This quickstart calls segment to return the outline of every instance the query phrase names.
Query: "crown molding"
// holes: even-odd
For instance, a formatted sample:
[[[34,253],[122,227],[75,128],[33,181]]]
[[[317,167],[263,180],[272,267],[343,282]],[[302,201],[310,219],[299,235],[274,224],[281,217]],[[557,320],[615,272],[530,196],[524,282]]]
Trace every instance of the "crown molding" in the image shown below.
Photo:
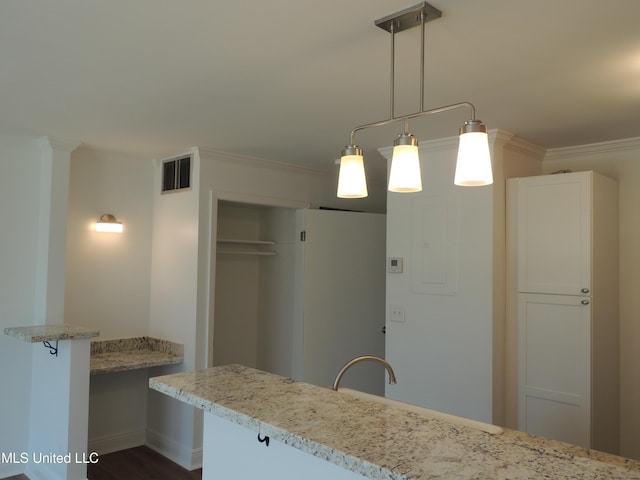
[[[69,154],[77,148],[82,144],[82,142],[76,141],[63,140],[55,139],[48,136],[44,136],[37,139],[37,142],[43,152],[53,152],[55,151],[64,153]]]
[[[640,137],[629,138],[604,142],[576,146],[555,148],[547,150],[544,160],[551,160],[595,154],[603,154],[621,151],[640,149]]]
[[[459,141],[459,136],[447,137],[436,139],[419,141],[419,152],[424,151],[448,150],[457,149]],[[392,157],[393,151],[393,146],[378,147],[378,152],[389,161]]]
[[[38,139],[31,136],[19,134],[9,133],[4,133],[3,131],[0,135],[0,145],[4,147],[12,148],[17,149],[28,149],[38,150],[39,148]]]
[[[489,139],[491,145],[500,145],[506,150],[521,153],[542,159],[547,151],[545,147],[533,143],[523,139],[510,132],[503,130],[494,129],[489,131]]]
[[[232,153],[219,150],[207,147],[195,147],[190,151],[198,151],[202,159],[202,154],[207,155],[217,161],[221,161],[237,165],[242,165],[257,168],[265,168],[265,169],[302,175],[332,177],[333,175],[331,171],[327,171],[271,160],[264,159],[257,157]]]
[[[505,130],[497,129],[492,129],[488,131],[489,143],[491,147],[497,145],[509,150],[524,153],[542,158],[547,150],[543,147],[524,140]],[[457,149],[459,144],[459,136],[452,136],[432,140],[422,141],[419,142],[419,150],[423,149],[428,151]],[[393,147],[388,146],[377,149],[387,159],[391,158]]]
[[[73,151],[74,153],[89,152],[93,152],[97,154],[103,154],[143,161],[148,160],[153,158],[152,154],[147,155],[142,153],[132,153],[132,152],[115,148],[91,145],[83,142]]]

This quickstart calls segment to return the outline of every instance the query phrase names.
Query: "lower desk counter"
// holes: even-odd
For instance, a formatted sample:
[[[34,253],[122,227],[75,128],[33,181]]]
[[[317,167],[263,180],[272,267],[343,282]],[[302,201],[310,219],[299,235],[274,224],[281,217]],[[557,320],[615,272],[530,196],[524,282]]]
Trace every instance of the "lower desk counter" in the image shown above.
[[[317,469],[319,459],[330,469],[339,468],[317,478],[418,480],[429,479],[526,479],[551,478],[555,480],[583,478],[608,480],[617,479],[640,479],[640,462],[622,458],[506,429],[498,435],[408,411],[389,404],[363,399],[238,365],[231,365],[152,378],[149,382],[152,388],[205,411],[205,419],[203,480],[208,480],[217,476],[243,478],[259,474],[264,478],[299,479],[301,470],[306,476]],[[258,434],[262,440],[267,435],[272,443],[269,447],[258,442]]]
[[[91,343],[90,366],[90,374],[92,375],[132,370],[179,363],[183,362],[183,345],[168,341],[149,337],[133,337],[127,338],[104,340],[94,339]]]

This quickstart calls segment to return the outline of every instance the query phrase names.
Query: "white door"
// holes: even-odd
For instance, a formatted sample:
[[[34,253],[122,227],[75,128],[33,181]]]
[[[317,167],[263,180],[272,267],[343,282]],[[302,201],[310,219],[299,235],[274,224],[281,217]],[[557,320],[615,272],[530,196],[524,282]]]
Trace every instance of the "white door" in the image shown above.
[[[590,448],[590,336],[591,298],[575,296],[531,294],[518,294],[518,376],[519,382],[518,429],[529,433]]]
[[[298,210],[296,220],[298,235],[296,254],[296,322],[293,360],[294,378],[321,386],[330,386],[342,366],[352,358],[362,355],[376,355],[384,358],[384,335],[382,330],[385,322],[386,230],[386,217],[382,214],[361,213],[325,210]],[[341,385],[379,395],[384,395],[385,370],[379,365],[369,362],[353,366],[343,379]]]
[[[590,256],[591,252],[591,172],[577,172],[566,174],[548,175],[515,179],[517,183],[518,263],[518,292],[576,295],[589,295],[591,288]]]

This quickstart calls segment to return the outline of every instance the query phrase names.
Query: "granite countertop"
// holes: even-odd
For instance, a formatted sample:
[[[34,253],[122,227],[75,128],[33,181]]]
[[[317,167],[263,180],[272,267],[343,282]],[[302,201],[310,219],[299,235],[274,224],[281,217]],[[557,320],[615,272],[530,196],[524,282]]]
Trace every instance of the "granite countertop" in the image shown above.
[[[135,337],[109,340],[95,340],[91,341],[90,371],[91,375],[103,373],[109,373],[158,366],[179,363],[183,362],[183,345],[150,337]]]
[[[15,338],[31,343],[36,343],[49,341],[85,339],[95,337],[99,335],[99,331],[94,329],[78,326],[66,324],[59,324],[57,325],[45,325],[33,326],[13,327],[5,328],[4,333]]]
[[[186,403],[241,425],[330,462],[373,479],[417,480],[432,479],[603,479],[640,479],[640,462],[598,452],[506,429],[498,435],[401,409],[395,406],[360,398],[238,365],[230,365],[197,371],[150,378],[150,387]]]

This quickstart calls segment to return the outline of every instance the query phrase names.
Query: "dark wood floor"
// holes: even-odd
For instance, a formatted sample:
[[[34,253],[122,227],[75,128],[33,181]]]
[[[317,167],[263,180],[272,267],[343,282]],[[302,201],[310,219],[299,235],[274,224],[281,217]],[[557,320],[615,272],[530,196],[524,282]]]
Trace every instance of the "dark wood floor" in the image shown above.
[[[88,480],[202,480],[202,470],[189,471],[174,463],[146,446],[141,446],[100,456],[97,464],[88,464]]]
[[[97,464],[88,464],[88,480],[202,480],[202,468],[191,472],[185,469],[145,446],[141,446],[100,456]],[[29,480],[25,475],[20,475],[6,478],[6,480]]]

